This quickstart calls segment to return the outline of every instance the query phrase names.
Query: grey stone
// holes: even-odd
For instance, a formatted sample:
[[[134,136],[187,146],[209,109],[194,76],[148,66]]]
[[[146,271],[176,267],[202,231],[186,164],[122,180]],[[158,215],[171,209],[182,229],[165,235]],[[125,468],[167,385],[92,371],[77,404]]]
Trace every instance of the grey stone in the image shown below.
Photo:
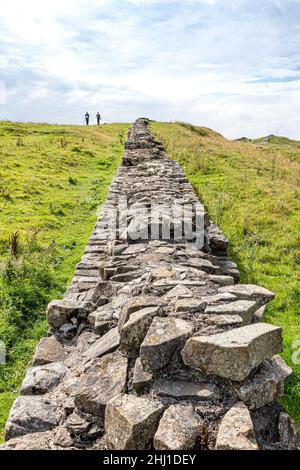
[[[0,447],[0,451],[5,450],[16,450],[20,451],[39,450],[50,450],[53,439],[53,431],[46,431],[44,432],[37,432],[29,433],[20,437],[13,438],[8,441]]]
[[[114,352],[116,353],[106,355],[97,363],[91,366],[80,379],[77,387],[75,391],[75,406],[82,411],[100,416],[104,416],[105,408],[107,403],[110,399],[123,392],[126,384],[127,370],[127,360],[125,357],[121,356],[119,352]]]
[[[262,305],[260,308],[255,311],[253,317],[252,322],[254,323],[258,323],[262,321],[263,321],[264,314],[266,309],[266,305]]]
[[[72,317],[86,317],[88,313],[85,307],[80,303],[67,300],[54,300],[48,305],[46,313],[49,325],[54,328],[58,328],[62,326]]]
[[[117,450],[143,450],[151,448],[153,439],[158,426],[159,420],[164,410],[164,406],[158,402],[152,401],[147,398],[124,394],[116,397],[108,402],[105,414],[105,425],[106,437],[110,448]]]
[[[84,353],[84,355],[88,360],[103,356],[103,355],[113,351],[119,346],[120,337],[118,331],[117,327],[115,327],[92,344]]]
[[[292,369],[288,366],[280,356],[274,356],[271,360],[262,364],[260,368],[253,377],[247,379],[243,385],[237,389],[238,394],[241,400],[251,409],[257,409],[274,401],[282,392],[282,382],[292,373]]]
[[[144,369],[150,371],[159,369],[168,364],[175,350],[183,345],[185,341],[193,332],[193,326],[187,322],[183,320],[175,318],[165,318],[155,317],[140,348],[140,358]]]
[[[187,311],[191,313],[197,312],[199,311],[203,311],[206,306],[207,305],[205,301],[197,299],[189,298],[182,298],[184,299],[177,300],[175,306],[175,312],[183,312]]]
[[[234,285],[234,279],[232,276],[224,275],[209,275],[208,278],[211,281],[222,286]]]
[[[273,299],[275,296],[275,294],[264,288],[259,286],[248,284],[238,284],[231,286],[221,287],[218,292],[225,293],[230,293],[236,296],[242,300],[253,300],[257,302],[262,305]]]
[[[280,442],[281,442],[287,446],[292,448],[295,449],[298,447],[299,443],[299,435],[296,428],[295,424],[292,419],[287,413],[283,412],[281,412],[278,419],[278,429],[280,438]]]
[[[67,419],[64,424],[67,430],[77,435],[80,435],[86,433],[89,429],[91,425],[91,423],[80,416],[75,412],[73,412]]]
[[[100,335],[105,334],[112,326],[115,320],[114,315],[114,309],[110,303],[102,306],[98,307],[98,309],[93,312],[88,316],[88,320],[93,326],[95,332]]]
[[[126,302],[122,307],[119,318],[118,329],[120,333],[123,326],[128,320],[131,314],[142,309],[152,307],[156,307],[160,305],[161,301],[158,297],[145,296],[139,296],[131,299]]]
[[[255,437],[252,420],[248,408],[242,403],[238,403],[231,408],[225,415],[222,420],[219,428],[215,448],[217,450],[258,450],[258,445]]]
[[[148,307],[133,313],[130,315],[129,319],[123,326],[120,333],[120,347],[121,351],[128,355],[133,355],[138,352],[141,344],[142,343],[154,317],[162,314],[162,310],[158,307]]]
[[[6,440],[29,433],[47,431],[53,429],[58,424],[59,416],[57,407],[54,401],[51,399],[38,396],[19,396],[15,401],[11,409],[6,425],[6,431],[5,436]]]
[[[145,387],[146,387],[150,385],[153,379],[153,375],[150,373],[144,370],[140,360],[140,358],[137,358],[135,363],[133,375],[133,388],[138,392],[144,391]]]
[[[66,354],[65,350],[63,346],[54,336],[49,336],[51,337],[46,337],[41,339],[36,349],[33,359],[33,366],[37,366],[46,364],[54,362],[58,362],[62,361],[66,358]]]
[[[191,298],[194,296],[193,295],[192,291],[183,285],[179,284],[178,285],[171,289],[168,293],[164,295],[164,299],[171,300],[176,300],[186,298]]]
[[[209,374],[213,374],[236,381],[242,381],[249,375],[251,371],[265,360],[269,359],[274,355],[282,351],[282,335],[281,328],[263,323],[259,323],[234,329],[233,330],[209,336],[203,336],[193,337],[188,340],[181,355],[185,363],[193,368],[201,370]]]
[[[200,432],[203,425],[203,420],[194,411],[193,406],[175,405],[171,405],[164,413],[160,421],[158,429],[154,437],[154,448],[157,450],[169,450],[173,451],[184,450],[191,450],[195,448],[198,440],[200,440]]]
[[[28,370],[26,376],[23,381],[20,393],[24,395],[43,394],[48,392],[56,386],[61,380],[68,371],[68,367],[64,364],[60,362],[56,362],[58,363],[53,363],[34,367]]]
[[[206,305],[218,304],[224,302],[232,302],[238,299],[237,298],[235,295],[229,293],[223,292],[225,293],[221,293],[213,295],[203,296],[201,299],[201,300],[206,302],[208,304]]]
[[[220,397],[219,390],[217,386],[211,383],[197,383],[186,381],[179,380],[161,379],[157,379],[155,382],[155,390],[158,395],[167,396],[176,398],[187,399],[191,399],[196,401],[209,400],[213,400],[217,401]]]
[[[254,313],[257,309],[257,304],[255,301],[241,300],[237,301],[223,304],[211,305],[207,306],[205,310],[205,314],[214,314],[214,315],[218,314],[227,315],[239,315],[243,320],[243,326],[251,323],[253,318]]]
[[[218,326],[233,326],[231,325],[239,326],[243,326],[244,322],[243,318],[242,318],[238,315],[229,315],[225,314],[225,315],[218,314],[216,315],[211,315],[205,320],[207,324],[211,325],[210,324]]]
[[[65,426],[58,426],[56,429],[54,439],[53,441],[54,445],[64,448],[68,448],[73,447],[74,444],[69,431],[67,430]]]

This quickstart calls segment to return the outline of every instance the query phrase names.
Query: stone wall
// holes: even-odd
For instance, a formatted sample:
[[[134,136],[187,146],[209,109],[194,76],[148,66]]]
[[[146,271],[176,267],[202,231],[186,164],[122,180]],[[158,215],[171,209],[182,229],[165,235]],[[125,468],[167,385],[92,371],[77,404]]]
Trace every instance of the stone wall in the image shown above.
[[[178,164],[167,157],[161,142],[155,141],[149,130],[147,119],[138,119],[129,133],[124,152],[123,161],[111,186],[107,200],[64,299],[52,301],[46,310],[50,327],[49,335],[40,341],[6,425],[6,442],[2,449],[185,449],[291,449],[297,447],[298,437],[292,420],[275,400],[283,393],[284,379],[292,373],[279,355],[283,349],[281,328],[263,322],[264,307],[275,295],[260,286],[239,284],[239,273],[235,263],[227,257],[228,242],[216,225],[212,224]],[[183,210],[183,216],[172,218],[172,212]]]

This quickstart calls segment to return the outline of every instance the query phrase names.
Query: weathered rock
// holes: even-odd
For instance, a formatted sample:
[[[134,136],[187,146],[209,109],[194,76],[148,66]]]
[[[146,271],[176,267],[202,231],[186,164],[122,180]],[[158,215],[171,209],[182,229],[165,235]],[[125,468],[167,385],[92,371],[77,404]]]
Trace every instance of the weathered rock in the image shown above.
[[[123,392],[125,388],[127,372],[127,360],[125,357],[121,356],[119,352],[114,352],[116,353],[106,355],[95,364],[90,367],[81,378],[75,391],[75,404],[77,408],[87,413],[94,414],[98,416],[104,416],[105,408],[108,401]]]
[[[215,448],[217,450],[258,450],[258,446],[256,440],[254,432],[252,420],[249,412],[246,406],[242,403],[238,403],[227,412],[222,420],[218,432]]]
[[[194,296],[193,295],[192,291],[183,285],[182,284],[178,284],[178,285],[171,289],[168,293],[164,295],[164,299],[175,301],[179,299],[187,298],[191,298]]]
[[[266,305],[262,305],[260,308],[255,311],[253,317],[252,322],[254,323],[258,323],[262,321],[263,321],[264,314],[266,309]]]
[[[217,314],[215,315],[211,315],[207,318],[206,322],[210,325],[210,324],[218,326],[230,326],[235,325],[236,327],[241,326],[243,326],[244,322],[244,320],[238,315],[226,315]]]
[[[259,286],[248,284],[238,284],[231,286],[221,287],[218,292],[225,293],[230,293],[236,296],[242,300],[253,300],[262,305],[268,302],[274,298],[275,294],[264,288]]]
[[[218,304],[224,302],[232,302],[238,299],[237,298],[235,295],[229,293],[223,292],[225,293],[221,293],[213,295],[203,296],[201,300],[207,303],[207,305]]]
[[[65,350],[63,346],[54,336],[49,336],[51,337],[46,337],[41,339],[36,349],[33,359],[33,366],[38,366],[54,362],[59,362],[64,360],[66,356]]]
[[[157,450],[191,450],[195,448],[200,435],[201,428],[203,425],[203,420],[194,411],[193,406],[175,405],[171,405],[164,413],[160,421],[158,429],[154,437],[154,448]]]
[[[135,363],[133,375],[133,382],[132,382],[134,389],[138,392],[140,392],[152,383],[153,378],[152,374],[144,370],[140,360],[140,358],[137,358]]]
[[[194,337],[190,338],[187,342],[182,353],[182,356],[185,363],[193,368],[201,370],[209,374],[213,374],[233,380],[242,381],[249,375],[251,371],[265,360],[269,359],[274,355],[282,351],[282,341],[281,328],[263,323],[259,323],[246,326],[215,335]]]
[[[77,350],[81,353],[84,353],[98,338],[98,336],[93,333],[89,331],[84,331],[77,337],[76,346]]]
[[[193,326],[187,322],[183,320],[175,318],[165,318],[155,317],[140,348],[140,358],[144,369],[150,371],[159,369],[168,364],[175,350],[183,345],[185,341],[193,332]]]
[[[120,333],[123,326],[128,320],[131,314],[137,311],[141,310],[145,308],[155,307],[159,306],[161,302],[159,298],[155,297],[147,296],[138,296],[140,297],[135,297],[131,299],[123,305],[119,318],[118,329]]]
[[[67,372],[68,368],[64,363],[58,362],[34,367],[28,370],[26,376],[23,381],[21,388],[21,394],[24,395],[43,394],[48,392],[56,386]]]
[[[53,439],[53,431],[46,431],[44,432],[39,432],[29,433],[20,437],[13,438],[8,441],[0,447],[0,451],[3,450],[17,450],[21,451],[38,450],[50,450]]]
[[[120,345],[121,351],[130,356],[134,354],[139,351],[140,346],[143,341],[146,334],[151,324],[154,317],[163,314],[162,310],[158,307],[149,307],[133,313],[130,315],[129,319],[123,326],[120,333]]]
[[[93,312],[88,316],[88,320],[93,326],[94,331],[98,334],[101,335],[105,334],[113,325],[115,319],[114,316],[114,309],[110,303],[102,306],[98,307],[98,309]]]
[[[120,336],[117,327],[115,327],[95,342],[84,352],[84,355],[88,360],[103,356],[103,355],[113,351],[119,346]]]
[[[67,419],[64,424],[67,430],[77,435],[81,435],[87,432],[91,426],[90,422],[84,419],[75,412],[73,412]]]
[[[164,410],[164,406],[158,402],[152,401],[147,398],[137,397],[133,395],[127,395],[123,394],[116,397],[108,402],[105,414],[105,425],[106,437],[110,448],[117,450],[142,450],[151,448],[153,438],[158,426],[159,420]]]
[[[19,396],[15,401],[11,409],[7,423],[5,436],[6,440],[29,433],[48,431],[55,427],[58,423],[59,416],[57,407],[55,403],[52,399],[36,396]]]
[[[257,309],[257,304],[255,301],[241,300],[237,301],[223,304],[225,303],[214,305],[210,305],[206,307],[205,312],[206,314],[210,314],[217,315],[215,314],[230,315],[239,315],[243,320],[243,325],[251,324],[253,317],[254,313]]]
[[[155,380],[155,390],[158,395],[166,396],[183,399],[189,399],[197,401],[208,400],[212,400],[217,401],[220,396],[219,390],[217,386],[211,383],[197,383],[186,381],[178,380],[160,379]]]
[[[238,394],[241,400],[251,409],[257,409],[270,403],[282,394],[282,384],[285,378],[286,378],[292,373],[292,369],[288,366],[280,356],[275,356],[269,361],[264,362],[254,376],[249,378],[242,386],[237,389]]]
[[[208,278],[210,281],[220,285],[223,286],[233,285],[234,283],[234,279],[232,276],[224,275],[209,275]]]
[[[54,300],[48,305],[46,313],[49,325],[54,328],[58,328],[65,324],[71,317],[86,317],[88,313],[85,307],[77,302],[66,300]]]
[[[203,311],[206,306],[207,305],[205,301],[197,299],[189,298],[184,298],[177,301],[175,305],[175,312],[183,312],[187,311],[191,313],[197,312],[199,311]]]
[[[281,442],[286,445],[286,446],[294,449],[298,447],[299,443],[299,435],[296,428],[295,424],[292,419],[287,413],[283,412],[281,412],[278,419],[278,429],[280,438],[280,442]]]
[[[54,445],[64,448],[68,448],[73,447],[73,440],[71,437],[70,433],[66,428],[65,426],[58,426],[55,432],[54,442],[53,440]]]

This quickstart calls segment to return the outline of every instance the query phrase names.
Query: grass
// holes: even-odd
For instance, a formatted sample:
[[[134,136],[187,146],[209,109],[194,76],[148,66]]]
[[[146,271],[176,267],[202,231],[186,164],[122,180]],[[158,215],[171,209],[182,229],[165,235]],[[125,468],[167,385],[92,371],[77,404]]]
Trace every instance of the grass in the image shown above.
[[[48,331],[44,313],[47,304],[51,299],[62,297],[68,283],[72,277],[76,264],[80,259],[96,219],[97,207],[105,201],[108,187],[121,159],[122,145],[128,125],[124,124],[104,125],[100,127],[63,126],[0,122],[0,340],[4,342],[7,350],[7,363],[0,366],[0,442],[3,437],[4,424],[38,340]]]
[[[264,286],[276,293],[276,298],[268,305],[264,321],[283,327],[284,348],[283,355],[285,360],[294,370],[293,376],[286,381],[285,394],[281,400],[300,430],[300,361],[292,360],[299,358],[299,343],[296,350],[296,341],[300,339],[300,161],[300,142],[274,136],[246,142],[229,141],[211,130],[183,123],[152,123],[152,130],[159,139],[163,141],[169,156],[179,162],[213,220],[218,223],[231,242],[230,254],[237,263],[244,283],[253,283]]]

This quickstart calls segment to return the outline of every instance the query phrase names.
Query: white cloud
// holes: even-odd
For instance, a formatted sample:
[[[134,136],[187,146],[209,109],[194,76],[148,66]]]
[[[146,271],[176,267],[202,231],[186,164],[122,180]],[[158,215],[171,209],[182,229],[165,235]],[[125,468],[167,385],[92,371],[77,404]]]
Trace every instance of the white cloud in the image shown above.
[[[6,103],[0,107],[0,118],[58,122],[82,122],[82,115],[88,108],[93,113],[99,109],[108,121],[132,120],[142,114],[161,120],[179,119],[210,126],[230,137],[243,135],[256,136],[268,133],[278,133],[300,138],[298,111],[300,94],[299,37],[300,2],[296,0],[242,0],[228,0],[225,6],[222,0],[109,0],[43,0],[11,0],[2,4],[0,27],[2,42],[0,54],[0,78],[5,82],[7,90]]]

